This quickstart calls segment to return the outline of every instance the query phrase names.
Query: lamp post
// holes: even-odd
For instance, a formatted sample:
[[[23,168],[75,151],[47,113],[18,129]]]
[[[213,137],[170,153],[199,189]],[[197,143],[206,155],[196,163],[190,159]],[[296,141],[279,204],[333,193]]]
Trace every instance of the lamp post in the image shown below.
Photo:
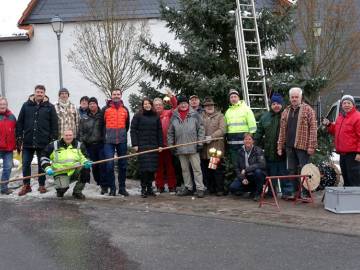
[[[55,33],[57,37],[58,45],[58,54],[59,72],[59,79],[60,89],[64,88],[63,87],[62,69],[61,56],[61,50],[60,37],[63,31],[64,25],[63,21],[60,17],[56,15],[51,19],[51,23],[53,30]]]
[[[319,15],[317,20],[313,22],[313,32],[315,39],[316,44],[315,44],[314,71],[315,73],[315,69],[318,70],[320,61],[320,39],[319,41],[321,34],[321,23],[319,20]],[[320,93],[319,92],[317,103],[317,108],[318,120],[320,124],[321,114],[322,114],[321,101]],[[316,66],[317,64],[317,68]]]

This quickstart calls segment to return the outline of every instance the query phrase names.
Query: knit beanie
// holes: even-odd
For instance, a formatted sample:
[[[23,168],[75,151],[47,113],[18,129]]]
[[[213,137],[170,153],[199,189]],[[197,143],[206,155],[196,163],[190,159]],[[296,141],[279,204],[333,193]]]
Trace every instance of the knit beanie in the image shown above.
[[[355,101],[353,96],[349,95],[344,95],[341,99],[341,103],[346,100],[350,101],[354,104],[352,105],[355,105]]]
[[[283,98],[281,94],[279,93],[274,93],[271,98],[271,104],[277,102],[275,103],[282,104],[283,104]]]
[[[58,93],[58,96],[60,96],[60,94],[64,92],[68,94],[68,97],[70,95],[68,89],[66,88],[61,88]]]
[[[235,94],[240,97],[240,96],[238,91],[234,89],[230,89],[228,94],[229,98],[232,94]]]
[[[187,97],[183,95],[180,95],[177,99],[177,103],[178,105],[183,102],[189,103],[189,101]]]

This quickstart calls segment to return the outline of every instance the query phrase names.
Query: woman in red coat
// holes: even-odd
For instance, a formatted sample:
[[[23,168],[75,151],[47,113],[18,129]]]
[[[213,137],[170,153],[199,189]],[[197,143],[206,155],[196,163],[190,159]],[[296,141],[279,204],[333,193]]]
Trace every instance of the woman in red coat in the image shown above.
[[[360,186],[360,113],[356,110],[354,98],[349,95],[344,95],[341,100],[341,105],[342,111],[337,118],[335,123],[330,123],[328,119],[323,119],[323,124],[327,126],[329,133],[335,136],[335,144],[336,152],[340,154],[340,165],[344,181],[344,186]]]
[[[3,159],[3,170],[1,180],[1,182],[8,181],[10,176],[13,162],[13,152],[16,148],[15,132],[16,120],[15,116],[8,109],[8,104],[6,98],[0,97],[0,159]],[[9,195],[12,192],[8,189],[8,184],[1,184],[1,194]]]

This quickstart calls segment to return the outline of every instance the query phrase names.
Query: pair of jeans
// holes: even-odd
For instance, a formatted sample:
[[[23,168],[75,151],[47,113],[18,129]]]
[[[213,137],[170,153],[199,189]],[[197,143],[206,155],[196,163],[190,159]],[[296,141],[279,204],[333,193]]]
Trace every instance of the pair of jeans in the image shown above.
[[[124,143],[114,144],[110,144],[108,143],[104,144],[104,158],[106,159],[115,157],[114,156],[116,151],[118,157],[123,156],[127,154],[127,144],[126,142]],[[105,163],[106,169],[105,186],[103,187],[107,187],[113,190],[117,189],[116,188],[115,181],[114,162],[115,161],[109,161]],[[119,190],[121,191],[125,191],[126,172],[127,166],[127,160],[125,159],[119,159],[118,162],[118,176]]]
[[[242,183],[243,179],[238,178],[232,182],[229,188],[230,192],[234,194],[238,192],[250,192],[255,194],[256,195],[260,195],[262,192],[263,186],[265,182],[265,178],[266,176],[262,170],[258,169],[256,169],[256,170],[250,173],[245,175],[245,177],[248,181],[249,182],[246,186]]]
[[[159,162],[155,177],[156,187],[159,188],[164,188],[165,177],[167,179],[167,183],[169,188],[175,188],[176,186],[176,178],[175,171],[172,160],[172,156],[170,150],[165,150],[159,153]]]
[[[185,186],[188,190],[192,191],[193,189],[193,185],[190,172],[192,167],[196,189],[198,191],[204,191],[205,187],[203,183],[203,177],[201,169],[200,158],[199,153],[195,153],[193,154],[182,154],[178,156],[180,161],[182,170],[182,174],[184,181]],[[190,169],[190,165],[191,163],[191,167]]]
[[[97,144],[92,144],[86,145],[86,149],[89,157],[91,161],[95,161],[102,160],[104,159],[104,155],[103,150],[104,146],[101,142]],[[106,187],[106,182],[104,178],[104,173],[105,167],[103,163],[99,164],[94,164],[92,167],[92,172],[94,179],[97,184],[98,185]]]
[[[204,184],[209,192],[212,193],[219,192],[223,192],[224,190],[224,172],[223,168],[222,161],[219,162],[216,169],[212,169],[208,168],[209,163],[210,159],[201,159],[201,164],[203,175],[203,180]]]
[[[23,169],[22,169],[24,177],[32,175],[31,174],[31,164],[35,153],[36,153],[38,165],[38,172],[39,174],[44,173],[44,171],[41,166],[40,157],[41,159],[41,153],[43,149],[37,148],[23,148],[22,153],[22,163]],[[44,174],[44,176],[41,176],[38,178],[39,186],[44,186],[46,178]],[[22,181],[24,185],[29,185],[30,183],[30,179],[26,179]]]
[[[268,176],[284,176],[288,174],[286,166],[286,162],[285,160],[281,161],[274,161],[266,160],[266,161]],[[282,193],[288,195],[293,192],[292,189],[291,180],[280,180],[281,188]],[[271,181],[275,189],[277,188],[277,180],[275,179]]]
[[[296,175],[300,174],[301,170],[304,165],[308,164],[309,160],[309,156],[307,152],[307,151],[294,148],[286,147],[287,164],[287,168],[289,175]],[[297,191],[297,188],[299,184],[300,180],[295,181],[293,180],[289,180],[282,183],[287,186],[286,187],[287,194],[291,194]]]
[[[1,182],[5,182],[9,180],[13,164],[13,152],[11,151],[0,151],[0,159],[3,159],[3,169],[2,173]],[[1,192],[6,192],[8,188],[8,184],[7,183],[5,184],[1,184]]]
[[[345,154],[341,154],[340,157],[340,166],[344,181],[344,186],[360,186],[360,162],[355,160],[356,153],[349,153]]]

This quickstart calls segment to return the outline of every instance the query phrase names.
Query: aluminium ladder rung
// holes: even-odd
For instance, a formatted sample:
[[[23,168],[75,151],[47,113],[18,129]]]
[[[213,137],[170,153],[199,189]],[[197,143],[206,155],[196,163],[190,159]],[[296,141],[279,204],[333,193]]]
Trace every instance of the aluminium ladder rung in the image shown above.
[[[261,70],[261,68],[259,67],[248,67],[249,70]]]
[[[264,81],[262,80],[249,80],[246,82],[251,83],[261,83]]]
[[[251,16],[243,16],[242,19],[255,19],[255,17]]]
[[[246,56],[253,57],[258,57],[261,55],[255,54],[246,54]]]
[[[245,41],[245,44],[257,44],[257,42],[255,41]]]
[[[253,6],[250,4],[240,4],[240,6],[244,6],[251,7]]]
[[[251,31],[255,32],[256,30],[257,29],[249,28],[250,29],[244,28],[243,31]]]

